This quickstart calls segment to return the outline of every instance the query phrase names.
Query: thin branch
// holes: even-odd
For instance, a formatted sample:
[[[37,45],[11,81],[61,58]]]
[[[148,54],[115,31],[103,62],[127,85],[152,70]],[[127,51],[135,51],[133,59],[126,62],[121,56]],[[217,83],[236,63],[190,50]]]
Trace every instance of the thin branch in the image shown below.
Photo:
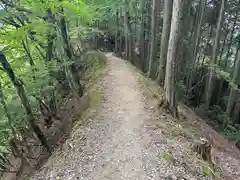
[[[209,74],[211,73],[206,73],[203,77],[202,75],[202,79],[189,90],[188,92],[190,92],[203,81],[205,77]]]

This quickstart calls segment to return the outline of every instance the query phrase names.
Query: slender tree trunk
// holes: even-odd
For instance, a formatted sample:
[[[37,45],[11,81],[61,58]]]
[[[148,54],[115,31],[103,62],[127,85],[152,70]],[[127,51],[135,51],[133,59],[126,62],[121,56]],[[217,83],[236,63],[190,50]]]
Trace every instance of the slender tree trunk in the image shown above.
[[[124,5],[125,6],[124,9],[124,24],[125,36],[124,34],[125,38],[125,57],[128,61],[129,57],[129,36],[128,21],[128,12],[127,5]],[[124,3],[125,4],[125,0]]]
[[[152,7],[152,16],[151,33],[151,45],[150,52],[149,63],[147,75],[148,77],[152,77],[154,73],[153,70],[153,65],[156,60],[156,34],[157,30],[156,32],[157,22],[157,12],[159,8],[158,5],[159,7],[159,1],[157,0],[153,0]]]
[[[160,52],[160,60],[159,71],[157,79],[160,84],[164,84],[165,74],[166,70],[166,66],[168,47],[169,39],[171,24],[172,14],[172,10],[173,0],[165,0],[164,3],[164,9],[163,26],[161,39]]]
[[[117,8],[116,13],[116,29],[115,44],[115,53],[119,53],[119,49],[120,45],[119,46],[120,36],[120,31],[119,24],[120,26],[119,19],[119,11]]]
[[[224,37],[224,40],[222,44],[219,58],[219,65],[221,65],[222,58],[224,53],[226,42],[228,34],[228,33],[227,31]]]
[[[194,48],[193,49],[193,53],[191,57],[190,58],[192,62],[191,65],[188,81],[188,90],[190,90],[192,86],[195,75],[196,59],[198,51],[198,48],[200,40],[201,27],[204,13],[205,5],[206,0],[201,0],[200,3],[199,11],[197,20],[197,24],[196,29],[197,31],[194,38],[193,44],[192,44]]]
[[[206,42],[204,47],[203,50],[203,56],[201,64],[202,70],[200,74],[201,78],[203,75],[204,69],[204,65],[206,57],[206,53],[208,45],[211,39],[213,31],[213,27],[211,26],[209,26],[209,35]]]
[[[35,118],[34,118],[32,110],[29,103],[29,100],[25,92],[25,91],[24,87],[22,83],[16,76],[12,68],[8,62],[5,56],[1,51],[0,54],[0,61],[2,65],[3,68],[8,75],[17,92],[23,106],[26,112],[29,123],[32,129],[36,134],[38,138],[42,144],[47,150],[51,155],[51,150],[47,143],[46,137],[44,135],[38,126],[35,122]]]
[[[224,80],[223,78],[220,78],[219,89],[217,97],[216,104],[219,105],[221,100],[222,92],[222,91]],[[227,35],[225,35],[221,50],[219,60],[219,65],[221,66],[222,59],[224,52],[227,36],[228,33],[225,34]],[[227,62],[226,58],[224,61],[223,67],[225,68],[226,67],[225,65]]]
[[[119,29],[120,36],[119,34],[120,38],[119,43],[120,44],[119,51],[121,54],[122,56],[123,48],[124,45],[123,44],[124,30],[123,25],[124,23],[122,19],[122,10],[120,7],[119,12],[119,25],[120,31]]]
[[[60,20],[60,26],[61,34],[63,39],[64,45],[64,50],[67,56],[69,61],[73,61],[73,53],[69,42],[69,38],[68,34],[66,21],[64,16],[62,16]],[[70,78],[70,83],[73,88],[73,90],[74,92],[77,88],[78,90],[78,92],[76,93],[80,98],[83,94],[83,88],[81,84],[80,83],[80,78],[78,74],[78,68],[77,70],[75,62],[72,62],[71,66],[70,64],[70,70],[71,74],[68,74],[72,77]],[[61,13],[65,14],[64,13],[64,10],[61,6]],[[73,79],[73,82],[71,82],[72,81]],[[78,87],[75,86],[77,85]]]
[[[230,33],[230,37],[228,46],[227,51],[226,57],[225,61],[226,59],[225,63],[225,67],[227,67],[227,63],[229,58],[231,54],[230,50],[231,52],[231,47],[233,42],[234,32],[235,32],[235,28],[237,21],[238,14],[237,12],[234,18],[234,21],[232,29]]]
[[[178,54],[179,54],[178,50],[180,43],[181,45],[182,37],[182,28],[183,14],[184,4],[185,6],[184,0],[174,0],[173,3],[171,28],[168,49],[167,58],[166,71],[164,88],[165,92],[165,105],[171,112],[174,118],[178,118],[177,103],[177,98],[176,94],[177,88],[176,90],[177,82],[177,74]]]
[[[229,94],[228,102],[226,110],[227,115],[230,116],[231,114],[231,112],[233,104],[233,98],[234,100],[236,90],[235,90],[237,87],[238,80],[236,79],[239,77],[240,71],[240,51],[238,51],[237,58],[235,66],[233,78],[232,83],[233,81],[233,86],[237,86],[235,87],[231,87],[230,96]],[[225,123],[224,126],[226,125]]]
[[[144,27],[144,22],[145,18],[144,14],[145,0],[141,0],[140,3],[140,28],[138,36],[138,42],[140,53],[140,63],[142,71],[144,71],[144,61],[145,53],[144,53],[145,51],[144,46],[145,48],[144,40],[145,42]]]
[[[217,26],[215,39],[214,44],[212,57],[211,64],[213,66],[217,63],[218,49],[220,37],[222,24],[224,17],[224,12],[225,8],[226,0],[222,0],[221,3],[221,7],[218,20]],[[214,84],[214,69],[211,69],[210,72],[210,74],[208,78],[206,83],[205,98],[205,105],[208,109],[209,108],[212,95],[212,91]]]
[[[133,60],[132,57],[132,52],[133,42],[132,31],[132,27],[130,23],[130,14],[128,10],[127,16],[128,20],[127,21],[128,25],[127,23],[128,31],[128,39],[129,43],[128,41],[129,45],[129,60],[132,61]]]
[[[152,0],[148,0],[146,4],[147,6],[147,16],[146,29],[145,33],[147,36],[146,46],[145,44],[146,48],[147,46],[145,56],[146,56],[145,59],[145,71],[143,72],[147,72],[148,70],[149,61],[150,57],[151,41],[151,26],[152,18],[151,20],[152,4]]]
[[[22,44],[25,51],[29,59],[29,62],[32,68],[35,66],[31,53],[28,45],[27,37],[26,36],[26,41],[22,41]],[[34,70],[33,71],[34,73]]]

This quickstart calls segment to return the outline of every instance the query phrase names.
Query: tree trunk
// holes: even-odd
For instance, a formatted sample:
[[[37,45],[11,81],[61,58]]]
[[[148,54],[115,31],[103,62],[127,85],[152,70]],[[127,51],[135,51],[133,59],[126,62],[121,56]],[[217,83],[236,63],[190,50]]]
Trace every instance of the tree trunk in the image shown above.
[[[229,58],[231,54],[231,52],[230,52],[233,41],[234,34],[235,28],[237,22],[237,18],[238,14],[237,12],[234,18],[234,21],[232,29],[230,33],[230,37],[228,46],[227,51],[225,65],[226,63],[225,67],[227,67],[227,63]]]
[[[152,19],[151,20],[152,4],[152,0],[148,0],[146,4],[147,6],[147,18],[145,35],[146,35],[147,39],[145,46],[146,48],[144,49],[146,49],[145,53],[146,51],[145,56],[145,71],[143,72],[147,72],[148,70],[149,61],[150,57],[151,41],[150,42],[151,38],[151,32],[150,34],[151,29],[151,25]]]
[[[201,70],[202,68],[200,75],[201,78],[203,75],[204,69],[204,65],[206,57],[206,53],[208,45],[211,40],[211,38],[213,31],[213,27],[211,26],[209,26],[209,31],[208,29],[209,33],[209,37],[208,35],[207,40],[205,43],[205,45],[203,49],[203,56],[202,61],[200,67],[202,67]]]
[[[62,16],[60,20],[60,24],[61,34],[63,39],[64,45],[64,50],[67,56],[69,61],[73,61],[73,53],[69,42],[69,38],[68,34],[66,21],[64,16]],[[70,82],[69,82],[73,88],[73,90],[74,92],[77,88],[78,92],[76,94],[80,97],[82,97],[83,93],[83,88],[81,84],[80,83],[80,78],[78,74],[78,68],[77,70],[75,62],[72,62],[69,69],[70,69],[71,74],[69,74],[71,77],[69,79]],[[64,14],[64,10],[62,6],[61,9],[61,13]],[[78,87],[75,86],[77,85]],[[74,82],[71,82],[72,81]]]
[[[144,14],[145,0],[141,0],[140,3],[140,28],[138,37],[138,41],[140,56],[140,63],[142,71],[144,71],[144,59],[145,53],[144,55],[145,48],[144,50],[145,45],[144,42],[145,44],[144,40],[145,42],[144,27],[144,20],[145,20],[144,16],[145,18]]]
[[[171,112],[174,118],[178,118],[177,103],[177,98],[176,94],[177,88],[176,90],[177,82],[177,74],[178,54],[179,54],[178,50],[180,43],[181,45],[182,37],[182,31],[183,12],[184,4],[185,6],[184,0],[174,0],[173,3],[171,29],[169,42],[168,49],[167,58],[166,71],[164,88],[165,92],[165,105]]]
[[[152,5],[152,16],[151,33],[151,42],[150,51],[149,62],[147,75],[148,77],[152,77],[154,73],[153,72],[153,65],[156,60],[156,34],[157,30],[156,32],[157,20],[157,12],[159,8],[158,5],[159,7],[159,1],[157,0],[153,0]]]
[[[239,76],[240,70],[240,51],[238,51],[237,58],[235,65],[234,73],[232,82],[233,84],[233,86],[237,86],[235,87],[231,87],[230,96],[229,94],[228,102],[226,110],[227,115],[230,116],[231,114],[231,112],[233,104],[233,100],[235,96],[235,91],[237,90],[235,90],[237,87],[238,84],[236,83],[238,83],[237,80]]]
[[[157,79],[160,84],[164,84],[164,80],[165,76],[166,68],[167,55],[168,49],[169,38],[171,25],[172,11],[173,0],[165,0],[164,3],[164,11],[163,24],[162,37],[161,35],[160,60],[159,71]]]
[[[201,27],[204,13],[205,5],[206,0],[201,0],[200,3],[199,11],[197,19],[197,24],[196,29],[197,31],[194,36],[193,47],[192,56],[190,56],[191,64],[188,81],[188,90],[190,90],[192,86],[195,75],[196,59],[198,51],[198,48],[200,40]]]
[[[17,92],[23,106],[26,112],[29,123],[32,129],[36,134],[38,138],[42,144],[47,150],[51,155],[51,150],[47,143],[46,137],[44,135],[38,126],[35,122],[35,119],[33,115],[32,110],[29,103],[29,100],[25,92],[25,91],[24,87],[22,83],[16,76],[12,68],[8,62],[5,56],[1,51],[0,54],[0,61],[2,65],[3,68],[8,75]]]
[[[120,31],[119,24],[120,26],[119,19],[119,11],[117,8],[116,13],[116,29],[115,44],[115,53],[119,53],[120,45],[119,46],[120,42],[119,44],[120,38]]]
[[[224,80],[222,77],[220,80],[219,87],[219,89],[217,97],[216,103],[218,106],[221,100],[222,92],[222,91]],[[221,63],[223,55],[224,53],[224,51],[225,47],[224,49],[226,42],[228,33],[227,32],[224,38],[224,42],[223,42],[221,50],[219,59]],[[227,68],[227,63],[228,59],[226,58],[224,61],[223,67],[225,71],[226,66]],[[220,66],[223,64],[219,63]]]
[[[132,61],[133,60],[132,57],[132,47],[133,43],[132,32],[132,28],[130,22],[130,15],[128,10],[127,12],[127,16],[128,20],[127,21],[128,25],[127,23],[128,31],[128,39],[129,43],[128,41],[129,45],[129,51],[128,49],[129,53],[129,60]]]
[[[122,27],[124,23],[122,17],[122,10],[120,7],[119,12],[119,29],[120,27],[119,32],[119,37],[120,35],[119,44],[120,44],[119,49],[120,54],[122,55],[123,50],[124,52],[123,46],[124,48],[123,40],[124,34],[124,30],[123,29],[125,28]]]
[[[221,3],[221,7],[220,11],[217,25],[216,34],[214,42],[213,52],[211,60],[211,66],[213,66],[216,64],[217,63],[218,49],[220,38],[222,24],[224,17],[224,12],[225,8],[226,0],[222,0]],[[212,67],[210,71],[210,75],[209,75],[206,83],[205,98],[205,104],[206,108],[209,108],[212,95],[212,91],[214,84],[214,71],[213,67]]]
[[[125,6],[124,8],[124,12],[123,10],[124,14],[124,28],[125,36],[124,34],[125,38],[125,59],[127,59],[128,61],[129,57],[129,36],[128,21],[128,10],[126,6],[127,5],[123,5]],[[124,3],[125,4],[125,0]]]

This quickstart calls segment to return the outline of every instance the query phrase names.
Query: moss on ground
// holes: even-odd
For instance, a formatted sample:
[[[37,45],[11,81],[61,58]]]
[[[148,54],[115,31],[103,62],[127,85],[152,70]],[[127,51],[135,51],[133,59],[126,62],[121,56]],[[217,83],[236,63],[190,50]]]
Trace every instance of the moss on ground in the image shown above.
[[[79,128],[81,126],[88,122],[89,119],[97,113],[102,101],[102,97],[101,92],[98,88],[98,83],[103,76],[106,72],[106,63],[107,57],[102,53],[96,52],[92,52],[87,56],[91,56],[90,61],[88,58],[89,64],[88,63],[89,67],[84,76],[84,80],[86,84],[85,88],[85,92],[89,98],[89,106],[86,110],[82,112],[75,124],[73,128],[73,132]]]

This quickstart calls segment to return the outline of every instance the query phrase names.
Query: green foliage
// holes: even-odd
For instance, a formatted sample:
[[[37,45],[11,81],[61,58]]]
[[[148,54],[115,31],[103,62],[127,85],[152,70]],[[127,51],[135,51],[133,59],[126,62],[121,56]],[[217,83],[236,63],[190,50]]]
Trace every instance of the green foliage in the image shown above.
[[[55,100],[61,100],[61,90],[59,84],[65,80],[76,88],[76,84],[72,83],[74,81],[72,76],[70,67],[75,60],[75,56],[70,60],[66,54],[65,44],[61,28],[61,19],[65,18],[68,38],[75,37],[86,39],[97,34],[104,33],[95,26],[96,21],[100,21],[101,19],[108,10],[106,8],[104,12],[96,11],[97,7],[93,1],[86,2],[82,0],[59,1],[51,0],[21,0],[8,8],[8,12],[3,9],[0,12],[0,21],[3,25],[0,30],[0,36],[1,50],[7,58],[15,74],[24,87],[34,116],[37,120],[41,112],[39,102],[35,97],[39,98],[48,105],[54,94]],[[0,103],[0,139],[1,145],[0,150],[0,154],[8,149],[10,140],[15,136],[20,137],[20,132],[25,129],[29,129],[29,122],[26,114],[17,92],[7,74],[1,70],[0,82],[3,88],[5,102],[11,118],[11,122],[17,134],[13,134],[7,114]],[[53,45],[51,50],[53,55],[50,62],[46,62],[46,58],[49,46],[50,35],[52,37]],[[60,72],[68,76],[63,80],[59,80]],[[47,19],[50,11],[54,15],[52,20]]]
[[[211,109],[206,108],[202,103],[201,105],[200,105],[196,108],[196,112],[197,112],[199,116],[203,117],[209,121],[212,121],[218,124],[222,124],[228,117],[224,111],[218,106],[217,105],[212,107]]]
[[[183,81],[181,79],[177,84],[178,96],[179,100],[183,101],[185,104],[188,98],[187,93],[186,95],[187,89]]]
[[[208,163],[204,162],[203,161],[202,167],[202,171],[203,169],[204,176],[209,177],[214,176],[215,175],[213,170]]]
[[[210,124],[214,126],[219,130],[221,130],[221,128],[222,124],[227,122],[227,124],[223,130],[222,129],[222,134],[228,139],[234,141],[238,141],[240,138],[240,127],[237,123],[233,125],[232,121],[229,120],[229,118],[225,112],[218,106],[214,106],[210,109],[207,108],[203,105],[201,105],[196,108],[196,110],[197,114],[205,119]]]
[[[166,151],[164,151],[160,153],[159,154],[158,156],[163,159],[168,163],[172,163],[174,159],[173,156],[172,152],[168,150]]]
[[[232,126],[234,125],[228,124],[227,125],[224,129],[224,135],[227,139],[237,142],[239,139],[240,141],[240,126],[238,125]]]

